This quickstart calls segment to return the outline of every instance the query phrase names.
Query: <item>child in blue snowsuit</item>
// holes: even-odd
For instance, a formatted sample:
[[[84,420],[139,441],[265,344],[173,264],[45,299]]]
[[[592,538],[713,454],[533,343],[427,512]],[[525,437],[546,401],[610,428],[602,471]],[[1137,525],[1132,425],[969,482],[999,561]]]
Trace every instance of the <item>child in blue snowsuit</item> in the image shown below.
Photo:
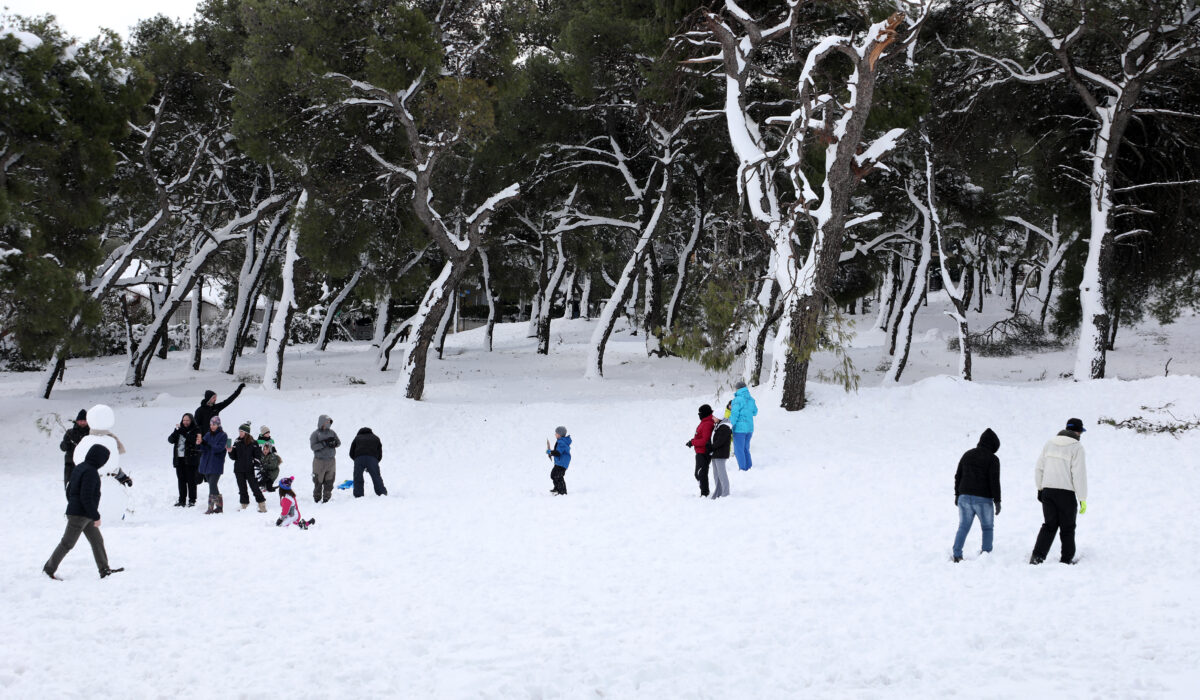
[[[546,451],[553,459],[553,467],[551,473],[551,477],[553,485],[551,492],[557,495],[567,495],[565,480],[565,474],[570,463],[571,459],[570,447],[572,442],[571,438],[567,434],[567,428],[560,426],[555,429],[556,441],[554,447]]]

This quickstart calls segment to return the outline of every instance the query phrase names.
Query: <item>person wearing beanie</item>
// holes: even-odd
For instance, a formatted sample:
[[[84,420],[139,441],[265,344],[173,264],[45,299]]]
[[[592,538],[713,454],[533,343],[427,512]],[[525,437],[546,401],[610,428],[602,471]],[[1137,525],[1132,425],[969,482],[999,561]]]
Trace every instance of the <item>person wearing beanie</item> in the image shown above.
[[[67,525],[62,538],[43,568],[43,572],[51,579],[60,580],[56,575],[59,566],[66,555],[76,544],[80,535],[85,536],[90,544],[95,562],[101,579],[125,569],[112,569],[109,564],[103,538],[100,532],[101,518],[98,508],[101,496],[101,480],[98,470],[108,462],[111,454],[108,448],[96,443],[87,451],[85,459],[73,468],[67,489],[68,504],[66,509]]]
[[[551,457],[553,464],[551,473],[552,487],[551,492],[557,495],[567,495],[567,488],[565,482],[565,475],[571,461],[571,448],[572,440],[564,426],[558,426],[555,430],[556,441],[552,449],[548,441],[546,454]]]
[[[251,424],[247,422],[241,425],[236,439],[228,450],[228,458],[234,462],[234,473],[238,487],[240,507],[243,511],[249,506],[249,495],[248,490],[253,492],[257,506],[259,512],[267,512],[265,499],[259,487],[258,480],[255,473],[258,466],[261,450],[256,441],[250,434]]]
[[[1001,512],[1000,463],[996,455],[1001,443],[995,432],[989,428],[984,431],[975,447],[965,452],[959,461],[955,476],[955,503],[959,511],[959,527],[954,540],[953,559],[955,563],[962,561],[965,540],[975,519],[979,519],[982,531],[982,552],[990,553],[993,547],[994,517]]]
[[[292,489],[294,478],[290,476],[279,480],[279,493],[281,509],[281,514],[276,523],[276,527],[288,527],[295,525],[305,530],[314,523],[316,519],[303,520],[299,510],[298,497]]]
[[[686,443],[687,447],[692,448],[695,457],[694,470],[694,476],[699,485],[701,497],[709,497],[709,484],[708,475],[711,458],[710,453],[710,439],[716,424],[711,406],[703,403],[698,409],[699,423],[692,438]]]
[[[173,464],[177,474],[178,500],[174,505],[178,507],[195,506],[197,484],[198,468],[201,450],[196,438],[200,436],[200,430],[194,423],[192,414],[184,413],[174,430],[167,439],[172,446]]]
[[[197,443],[201,448],[200,464],[198,470],[207,482],[209,486],[209,504],[204,514],[223,513],[223,498],[220,493],[218,483],[224,469],[224,462],[230,446],[228,436],[222,429],[219,416],[212,416],[209,420],[208,425],[209,431],[201,435],[197,435]]]
[[[314,502],[322,503],[330,501],[336,476],[336,448],[341,445],[340,440],[331,427],[333,420],[329,415],[320,415],[318,422],[318,428],[310,436],[310,446],[314,454],[313,464]]]
[[[1064,429],[1046,443],[1036,464],[1035,479],[1038,500],[1042,503],[1044,522],[1036,539],[1030,562],[1035,565],[1044,562],[1056,535],[1061,539],[1061,563],[1073,564],[1076,551],[1075,539],[1076,515],[1086,513],[1087,481],[1084,450],[1080,441],[1085,428],[1081,419],[1070,417]]]
[[[710,440],[709,452],[714,483],[711,498],[716,499],[730,495],[729,481],[726,469],[726,462],[730,455],[732,439],[732,430],[728,419],[730,411],[727,406],[723,419],[716,420]]]
[[[740,470],[747,471],[752,467],[752,460],[750,452],[750,444],[754,429],[754,418],[757,414],[757,405],[744,381],[739,380],[735,384],[735,393],[731,403],[731,411],[730,420],[733,437],[733,449]]]
[[[60,443],[60,448],[64,453],[64,489],[68,484],[75,465],[73,454],[76,448],[81,440],[90,433],[86,409],[81,409],[71,427],[66,432]]]
[[[372,480],[373,490],[377,496],[386,496],[388,493],[381,476],[379,464],[382,459],[382,447],[380,439],[372,431],[369,427],[363,427],[358,432],[349,449],[349,457],[353,460],[354,468],[354,474],[353,497],[362,498],[365,490],[364,473],[369,474]]]
[[[200,406],[193,412],[196,425],[205,430],[213,416],[217,416],[223,410],[236,400],[245,387],[245,383],[241,383],[225,401],[217,402],[217,393],[212,390],[206,390]]]

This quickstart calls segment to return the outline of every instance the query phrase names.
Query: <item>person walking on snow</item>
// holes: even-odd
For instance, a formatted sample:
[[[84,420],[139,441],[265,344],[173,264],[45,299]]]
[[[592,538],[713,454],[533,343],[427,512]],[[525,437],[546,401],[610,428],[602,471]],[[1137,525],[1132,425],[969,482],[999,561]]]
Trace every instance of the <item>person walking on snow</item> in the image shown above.
[[[382,459],[382,448],[380,439],[375,435],[369,427],[363,427],[358,432],[349,449],[349,457],[353,460],[354,468],[354,477],[353,494],[356,499],[364,496],[364,472],[370,474],[374,491],[377,496],[386,496],[388,493],[381,477],[379,464]]]
[[[298,497],[292,489],[294,477],[290,476],[279,480],[279,493],[281,508],[281,514],[276,523],[277,527],[287,527],[295,525],[305,530],[314,523],[316,519],[303,520],[300,513],[298,503]]]
[[[113,573],[123,571],[123,568],[112,569],[109,564],[102,536],[100,532],[101,518],[98,508],[101,496],[101,481],[98,470],[109,461],[111,452],[103,445],[93,445],[88,451],[84,460],[74,467],[67,488],[67,526],[59,544],[43,567],[43,572],[51,579],[60,580],[56,575],[57,569],[66,555],[76,544],[80,535],[84,535],[89,542],[100,577],[104,578]]]
[[[716,423],[713,417],[713,410],[709,404],[703,404],[698,408],[699,423],[692,438],[686,443],[687,447],[692,448],[695,454],[694,476],[699,484],[701,497],[709,497],[709,483],[708,476],[711,457],[709,453],[709,442]]]
[[[194,424],[192,414],[184,412],[180,422],[168,438],[168,442],[172,444],[173,465],[177,474],[178,499],[175,507],[194,506],[196,501],[197,473],[201,451],[196,438],[200,435],[198,427]]]
[[[68,485],[71,474],[75,466],[74,452],[80,441],[89,434],[90,430],[87,419],[87,409],[81,409],[78,413],[73,425],[67,430],[60,444],[60,450],[64,451],[64,489]]]
[[[1061,542],[1061,563],[1073,564],[1076,550],[1075,539],[1076,515],[1086,513],[1087,483],[1084,450],[1079,440],[1085,429],[1080,418],[1070,418],[1064,429],[1046,443],[1037,462],[1035,473],[1038,500],[1042,503],[1044,522],[1037,537],[1030,561],[1034,565],[1044,562],[1057,532]]]
[[[251,425],[248,421],[239,427],[239,432],[237,437],[228,453],[228,457],[235,463],[234,472],[238,487],[240,507],[243,511],[249,506],[249,496],[248,489],[253,492],[257,505],[258,511],[263,513],[267,512],[265,498],[260,490],[255,472],[259,464],[260,449],[256,441],[251,435]]]
[[[714,480],[711,498],[715,499],[729,495],[729,481],[726,469],[726,462],[729,457],[732,439],[732,430],[728,418],[730,414],[728,406],[722,420],[717,420],[712,432],[710,446],[711,467]]]
[[[223,498],[220,493],[218,483],[224,469],[224,462],[228,452],[229,442],[227,434],[222,430],[220,416],[212,416],[209,420],[209,432],[202,435],[197,435],[197,443],[201,448],[200,464],[198,470],[208,483],[209,489],[209,503],[205,514],[223,513]]]
[[[565,482],[565,476],[571,460],[571,449],[572,440],[564,426],[559,426],[555,429],[556,441],[554,446],[546,451],[547,455],[551,456],[553,463],[551,474],[553,486],[551,492],[557,495],[567,495],[567,488]]]
[[[216,391],[206,390],[201,404],[194,413],[195,422],[201,431],[209,424],[212,417],[217,415],[239,397],[246,385],[242,382],[227,399],[218,403]]]
[[[1001,512],[1000,463],[996,454],[1000,446],[999,438],[989,427],[982,434],[976,447],[965,452],[959,462],[955,476],[955,503],[959,511],[959,527],[953,544],[953,561],[957,563],[963,560],[963,546],[975,518],[979,519],[982,531],[982,552],[991,553],[993,546],[994,516]]]
[[[752,460],[750,452],[750,444],[754,428],[753,420],[757,413],[756,402],[751,396],[745,382],[740,380],[735,385],[735,394],[732,400],[730,420],[732,430],[733,448],[740,470],[747,471],[752,467]]]
[[[331,428],[333,419],[326,415],[320,415],[318,422],[318,428],[310,436],[310,446],[314,454],[313,464],[314,502],[324,503],[330,500],[336,476],[336,448],[341,445],[340,440],[335,432]]]

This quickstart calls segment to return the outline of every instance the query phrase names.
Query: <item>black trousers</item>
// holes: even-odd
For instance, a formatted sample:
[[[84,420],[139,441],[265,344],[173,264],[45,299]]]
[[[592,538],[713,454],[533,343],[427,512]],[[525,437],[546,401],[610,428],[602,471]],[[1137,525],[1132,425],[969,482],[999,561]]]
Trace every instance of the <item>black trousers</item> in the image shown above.
[[[260,490],[258,482],[253,472],[245,472],[235,471],[235,476],[239,492],[239,502],[244,505],[249,504],[249,495],[247,489],[248,487],[253,491],[256,503],[261,503],[265,501],[265,498]]]
[[[373,457],[367,458],[359,457],[354,464],[354,475],[353,496],[357,498],[363,497],[365,492],[364,473],[370,474],[374,491],[377,496],[384,496],[388,493],[381,476],[379,464]]]
[[[554,486],[553,491],[558,494],[563,495],[567,495],[567,488],[565,482],[566,467],[554,466],[551,471],[551,478]]]
[[[208,474],[203,476],[209,487],[209,494],[210,498],[221,495],[219,489],[218,484],[221,474]]]
[[[1044,522],[1037,537],[1033,552],[1033,559],[1040,561],[1046,559],[1057,532],[1061,541],[1061,562],[1070,563],[1074,558],[1076,552],[1075,539],[1075,532],[1078,507],[1074,491],[1062,489],[1045,488],[1041,491]]]
[[[711,456],[706,454],[695,454],[695,468],[694,475],[699,484],[701,496],[709,496],[709,481],[708,477],[711,460]]]
[[[180,502],[195,502],[196,498],[196,490],[198,478],[198,470],[197,465],[188,465],[186,459],[175,457],[173,461],[177,476],[178,496]]]

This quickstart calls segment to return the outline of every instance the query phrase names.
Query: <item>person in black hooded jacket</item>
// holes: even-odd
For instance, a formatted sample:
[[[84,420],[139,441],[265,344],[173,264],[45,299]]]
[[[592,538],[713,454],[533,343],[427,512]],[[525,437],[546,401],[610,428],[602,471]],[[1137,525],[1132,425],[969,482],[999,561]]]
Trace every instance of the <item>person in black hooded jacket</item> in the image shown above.
[[[377,496],[386,496],[388,492],[381,477],[379,464],[382,459],[382,448],[380,439],[375,435],[369,427],[363,427],[358,432],[351,444],[349,451],[350,458],[354,460],[354,477],[353,494],[355,498],[364,497],[364,472],[369,473],[372,479],[374,491]]]
[[[81,534],[88,539],[101,578],[122,570],[110,568],[102,536],[100,532],[101,518],[98,508],[101,495],[101,481],[98,470],[108,462],[111,452],[102,445],[96,444],[89,449],[84,460],[74,467],[67,488],[67,526],[60,542],[43,568],[43,572],[52,579],[57,579],[56,572],[64,557],[76,544]]]
[[[200,448],[196,440],[200,428],[195,424],[192,414],[184,413],[179,424],[177,424],[167,440],[172,446],[173,465],[177,473],[178,499],[174,505],[178,507],[186,506],[191,507],[195,505],[198,476],[197,470],[200,459]]]
[[[245,383],[240,383],[235,391],[225,400],[221,402],[216,402],[217,394],[212,390],[206,390],[201,404],[194,413],[195,424],[203,431],[208,426],[212,417],[219,414],[225,408],[238,398],[240,394],[245,387]]]
[[[959,509],[960,521],[953,548],[953,558],[956,563],[962,560],[964,542],[976,516],[980,519],[982,531],[982,552],[991,552],[993,543],[994,516],[1001,512],[1000,463],[996,454],[1000,446],[999,437],[989,428],[983,432],[976,447],[964,453],[957,467],[955,478],[955,502]]]

